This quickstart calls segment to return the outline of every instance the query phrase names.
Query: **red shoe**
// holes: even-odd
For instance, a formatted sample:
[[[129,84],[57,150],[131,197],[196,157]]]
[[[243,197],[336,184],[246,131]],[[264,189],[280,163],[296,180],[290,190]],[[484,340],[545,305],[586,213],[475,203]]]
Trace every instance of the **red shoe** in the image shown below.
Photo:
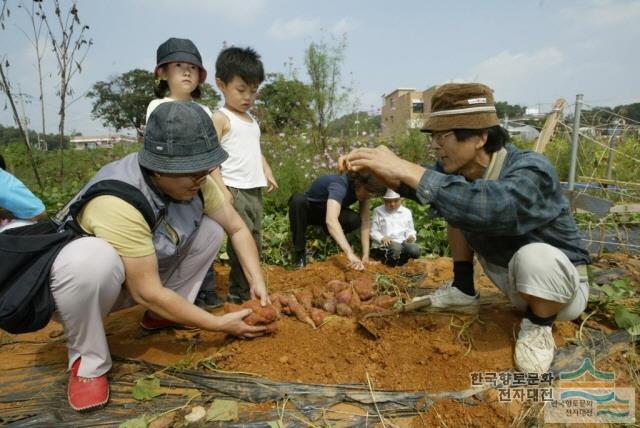
[[[92,378],[79,377],[77,374],[79,367],[81,358],[77,358],[72,365],[68,385],[68,402],[73,409],[80,412],[99,408],[105,406],[109,399],[109,386],[108,379],[106,374]]]
[[[149,315],[149,311],[145,311],[144,315],[140,323],[141,328],[147,331],[157,331],[169,328],[184,329],[192,330],[196,328],[194,327],[185,326],[172,321],[161,318],[155,318]]]

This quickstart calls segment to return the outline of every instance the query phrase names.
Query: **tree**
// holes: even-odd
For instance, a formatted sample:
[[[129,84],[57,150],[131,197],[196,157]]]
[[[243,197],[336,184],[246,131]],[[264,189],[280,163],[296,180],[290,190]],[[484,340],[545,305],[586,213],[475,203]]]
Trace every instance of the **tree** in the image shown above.
[[[267,81],[259,91],[256,112],[265,133],[270,134],[306,129],[313,122],[313,111],[310,106],[311,100],[311,92],[309,86],[295,78],[287,80],[280,72],[267,75]]]
[[[92,43],[90,39],[85,39],[85,31],[89,30],[89,26],[81,23],[75,0],[64,17],[60,7],[60,0],[54,0],[48,3],[54,9],[55,23],[51,22],[45,12],[42,1],[37,1],[39,15],[45,23],[57,62],[60,81],[58,90],[58,94],[60,98],[59,121],[60,149],[60,178],[64,178],[64,156],[63,158],[65,116],[67,107],[81,97],[68,101],[67,96],[73,97],[74,92],[70,85],[71,80],[75,74],[82,71],[81,65],[85,58]]]
[[[134,128],[141,138],[143,134],[143,127],[145,123],[147,106],[153,98],[154,82],[153,73],[140,69],[134,69],[118,76],[108,81],[99,81],[95,83],[87,94],[87,97],[94,99],[92,111],[92,118],[101,120],[103,125],[112,127],[117,130]]]
[[[213,111],[217,109],[221,99],[220,95],[216,92],[212,85],[205,82],[200,84],[201,94],[201,98],[195,100],[199,103],[208,107]]]
[[[327,132],[330,136],[334,137],[361,136],[363,131],[370,135],[380,133],[381,123],[381,115],[371,115],[365,111],[356,112],[344,115],[328,124]]]
[[[32,36],[29,36],[24,30],[20,29],[32,45],[36,53],[36,59],[40,94],[39,98],[40,102],[41,112],[42,139],[38,136],[39,147],[46,149],[46,144],[44,144],[44,136],[46,135],[45,116],[45,106],[43,86],[43,75],[42,62],[47,44],[48,39],[48,35],[43,33],[43,25],[45,21],[40,16],[40,12],[35,11],[37,1],[32,1],[30,9],[22,2],[18,5],[25,13],[28,17],[31,25]]]
[[[507,102],[503,101],[499,101],[495,103],[495,106],[498,117],[503,118],[507,117],[512,118],[520,117],[524,115],[526,111],[526,107],[521,106],[516,104],[517,105],[511,105]]]
[[[341,73],[341,66],[344,59],[344,54],[346,47],[346,36],[341,39],[330,44],[324,40],[320,42],[311,42],[305,53],[305,63],[310,80],[312,107],[314,111],[313,132],[314,140],[321,143],[326,148],[327,130],[328,123],[334,119],[337,112],[347,99],[347,92],[340,87]]]
[[[153,73],[140,69],[134,69],[115,77],[108,81],[99,81],[95,83],[87,94],[87,97],[95,99],[92,110],[92,118],[101,120],[103,125],[113,127],[118,131],[122,129],[136,129],[139,138],[143,137],[146,118],[146,112],[148,104],[154,97],[154,88],[155,82]],[[213,110],[217,107],[220,97],[209,84],[203,82],[200,86],[202,96],[198,102],[207,106]]]

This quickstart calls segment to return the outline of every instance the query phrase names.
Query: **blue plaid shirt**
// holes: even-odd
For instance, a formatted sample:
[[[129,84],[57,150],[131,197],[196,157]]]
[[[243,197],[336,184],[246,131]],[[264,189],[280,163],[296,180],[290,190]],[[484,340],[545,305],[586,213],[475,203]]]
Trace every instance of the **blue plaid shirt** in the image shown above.
[[[562,192],[555,169],[544,156],[534,152],[520,150],[512,145],[506,145],[507,153],[498,181],[480,179],[470,182],[460,175],[449,175],[430,168],[424,173],[415,192],[418,200],[424,204],[431,204],[448,223],[462,231],[471,247],[491,263],[506,267],[516,251],[526,244],[540,242],[549,244],[563,251],[575,265],[590,264],[590,258],[581,241],[566,198]]]

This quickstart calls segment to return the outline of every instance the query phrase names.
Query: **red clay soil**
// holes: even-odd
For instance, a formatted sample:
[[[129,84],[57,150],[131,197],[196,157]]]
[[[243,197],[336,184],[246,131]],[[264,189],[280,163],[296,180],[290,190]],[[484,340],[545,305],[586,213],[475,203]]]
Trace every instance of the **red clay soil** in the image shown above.
[[[375,319],[376,327],[380,334],[379,339],[374,339],[363,331],[354,318],[333,316],[317,330],[286,315],[280,320],[275,334],[251,340],[239,340],[217,333],[197,331],[167,331],[140,338],[137,324],[144,310],[138,307],[111,314],[107,319],[108,338],[113,355],[145,360],[162,365],[169,365],[190,358],[194,360],[210,358],[220,369],[258,374],[276,380],[330,384],[367,383],[367,373],[376,389],[431,391],[458,390],[470,388],[470,372],[509,370],[513,367],[512,354],[521,316],[506,303],[482,307],[478,316],[443,314],[404,314]],[[419,274],[428,273],[418,285],[422,287],[433,286],[451,278],[451,260],[446,258],[413,261],[402,267],[391,268],[378,264],[371,264],[366,272],[360,273],[347,269],[345,257],[337,256],[325,262],[315,262],[298,271],[266,266],[264,271],[270,292],[299,289],[335,279],[349,280],[381,274],[397,285],[404,285]],[[44,329],[35,333],[13,336],[0,332],[0,370],[54,362],[66,362],[66,349],[60,324],[53,321]],[[410,424],[438,425],[442,421],[451,426],[464,425],[473,421],[486,425],[501,426],[514,418],[514,409],[500,403],[473,407],[453,401],[441,401],[433,408],[437,411],[412,419]],[[564,346],[566,338],[575,337],[576,325],[570,322],[557,322],[553,328],[557,347]],[[478,274],[476,282],[482,296],[496,295],[496,288],[484,277]],[[217,281],[221,294],[226,295],[228,267],[216,264]]]

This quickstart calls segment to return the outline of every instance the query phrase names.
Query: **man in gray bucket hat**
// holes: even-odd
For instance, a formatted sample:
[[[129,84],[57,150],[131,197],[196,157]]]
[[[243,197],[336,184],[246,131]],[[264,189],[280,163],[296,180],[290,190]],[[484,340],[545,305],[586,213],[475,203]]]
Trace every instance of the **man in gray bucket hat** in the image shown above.
[[[215,316],[193,304],[201,284],[221,246],[225,231],[238,250],[240,261],[251,286],[251,294],[264,305],[268,303],[268,295],[261,272],[256,246],[246,226],[209,175],[228,155],[220,146],[210,117],[196,103],[175,101],[160,104],[150,116],[146,129],[143,149],[102,167],[96,175],[76,196],[58,216],[63,222],[81,231],[83,236],[66,245],[57,256],[52,266],[50,287],[67,340],[70,375],[68,390],[68,401],[75,410],[82,411],[99,407],[107,403],[109,396],[107,373],[111,367],[111,359],[102,318],[111,312],[137,304],[147,307],[140,325],[146,332],[188,326],[210,331],[219,331],[246,338],[262,335],[264,328],[246,325],[242,320],[251,310]]]
[[[350,170],[369,170],[400,194],[432,207],[447,220],[449,245],[454,262],[454,280],[422,299],[432,307],[444,309],[452,307],[478,305],[478,295],[474,287],[473,256],[477,257],[487,275],[509,299],[513,305],[524,313],[515,347],[514,360],[516,368],[524,372],[547,372],[554,358],[554,341],[551,327],[555,319],[570,320],[577,318],[586,307],[588,295],[587,265],[591,262],[577,231],[568,201],[563,194],[556,171],[545,157],[534,152],[521,150],[509,144],[509,135],[499,124],[491,89],[479,83],[444,84],[435,91],[423,130],[431,134],[431,148],[437,153],[438,163],[431,169],[399,158],[384,146],[373,149],[357,149],[340,159],[341,167]]]

